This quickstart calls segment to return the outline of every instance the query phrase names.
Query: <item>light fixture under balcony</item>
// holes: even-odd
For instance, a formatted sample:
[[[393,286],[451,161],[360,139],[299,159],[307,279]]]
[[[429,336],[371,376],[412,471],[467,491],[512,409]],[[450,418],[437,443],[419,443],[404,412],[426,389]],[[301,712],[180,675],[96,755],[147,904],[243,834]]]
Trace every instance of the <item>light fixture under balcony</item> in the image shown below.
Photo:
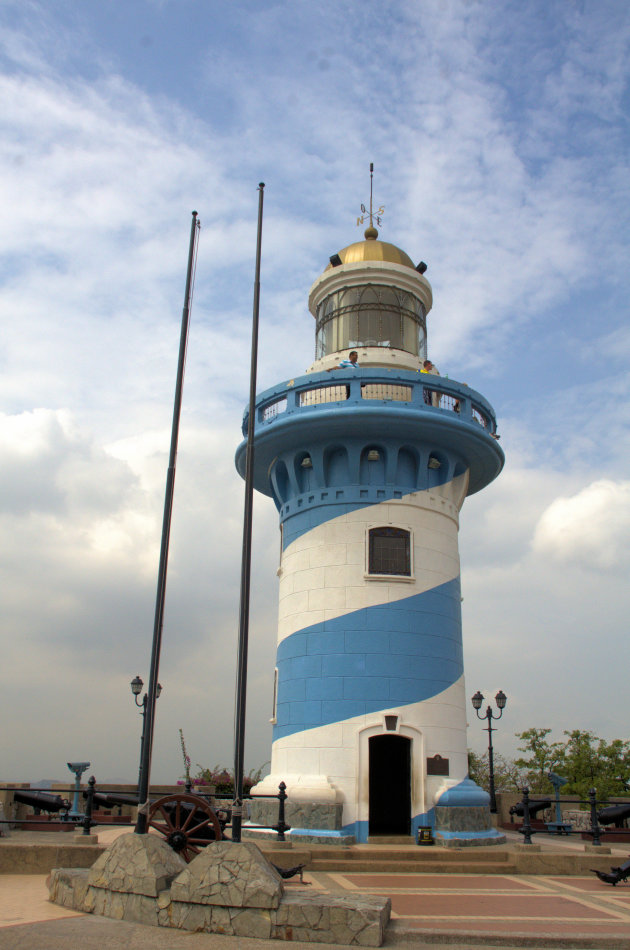
[[[368,450],[367,457],[367,461],[377,461],[380,459],[380,455],[379,451],[375,449]]]
[[[301,463],[301,467],[307,469],[312,469],[313,466],[311,457],[307,455],[302,459]]]
[[[441,467],[441,463],[439,459],[434,456],[430,456],[428,463],[428,467],[431,469],[438,469]]]

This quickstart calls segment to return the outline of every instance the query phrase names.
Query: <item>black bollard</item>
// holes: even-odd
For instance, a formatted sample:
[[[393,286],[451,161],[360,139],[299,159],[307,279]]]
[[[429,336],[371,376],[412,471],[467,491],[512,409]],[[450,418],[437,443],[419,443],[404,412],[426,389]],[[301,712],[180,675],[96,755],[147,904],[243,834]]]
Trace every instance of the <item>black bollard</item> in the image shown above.
[[[271,828],[277,832],[278,840],[284,842],[285,840],[285,832],[291,830],[291,826],[285,823],[285,802],[287,798],[286,789],[286,785],[283,780],[279,786],[279,793],[277,797],[279,799],[278,820],[276,825]]]
[[[600,835],[602,830],[598,823],[597,811],[596,790],[595,788],[591,788],[588,793],[589,797],[590,807],[591,826],[590,833],[592,837],[592,844],[599,846],[601,845]]]
[[[522,802],[523,808],[523,823],[519,830],[524,836],[523,844],[532,845],[532,835],[533,833],[531,825],[529,809],[529,789],[525,786],[522,790],[523,794],[523,798]]]
[[[82,823],[83,827],[82,835],[85,836],[90,835],[91,828],[93,825],[92,819],[93,803],[95,788],[95,777],[91,776],[88,782],[88,787],[86,795],[86,802],[84,818]]]

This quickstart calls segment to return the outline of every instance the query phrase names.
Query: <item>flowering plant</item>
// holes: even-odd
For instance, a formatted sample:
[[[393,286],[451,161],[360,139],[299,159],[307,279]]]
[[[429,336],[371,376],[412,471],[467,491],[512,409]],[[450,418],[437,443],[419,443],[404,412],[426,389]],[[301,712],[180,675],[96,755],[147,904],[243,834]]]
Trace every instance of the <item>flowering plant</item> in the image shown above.
[[[205,768],[198,764],[197,767],[199,771],[193,782],[201,784],[210,784],[215,785],[216,794],[234,794],[234,784],[233,773],[223,766],[215,766],[213,769]],[[245,795],[248,795],[252,787],[260,781],[263,772],[268,762],[264,765],[255,770],[252,770],[243,777],[243,791]]]
[[[186,785],[190,785],[190,772],[191,760],[187,752],[183,731],[180,727],[179,731],[180,737],[180,741],[184,763],[185,771],[185,776],[184,776]]]
[[[190,757],[187,753],[183,732],[180,727],[180,739],[185,769],[185,776],[176,784],[201,785],[213,785],[217,794],[234,794],[234,784],[233,773],[225,767],[217,765],[212,768],[204,767],[197,762],[197,774],[191,779],[190,775],[191,761]],[[259,782],[266,767],[271,763],[267,763],[255,770],[251,770],[243,778],[243,793],[248,795],[252,787]]]

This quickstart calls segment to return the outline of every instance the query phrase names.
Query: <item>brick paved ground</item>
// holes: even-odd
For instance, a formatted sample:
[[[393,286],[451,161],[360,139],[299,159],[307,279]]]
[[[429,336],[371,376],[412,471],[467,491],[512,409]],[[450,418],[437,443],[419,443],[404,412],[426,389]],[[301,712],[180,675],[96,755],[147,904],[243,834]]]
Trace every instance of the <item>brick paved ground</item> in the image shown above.
[[[456,874],[371,874],[332,873],[318,875],[318,885],[388,895],[392,900],[394,932],[397,936],[414,933],[419,937],[461,933],[469,938],[475,935],[480,941],[483,934],[500,935],[505,938],[554,936],[568,939],[581,937],[596,938],[596,945],[608,948],[615,946],[630,947],[630,884],[606,885],[594,877],[491,876]]]
[[[313,891],[358,891],[391,896],[393,907],[393,920],[385,946],[450,944],[452,948],[482,946],[595,947],[604,950],[630,950],[630,885],[607,886],[594,878],[416,874],[320,873],[304,875]],[[191,935],[79,915],[48,902],[44,876],[3,875],[0,882],[0,947],[4,950],[65,950],[72,948],[107,950],[123,947],[177,950],[180,946],[195,950],[266,950],[279,947],[277,942],[202,935]]]
[[[443,943],[455,950],[498,947],[581,948],[585,950],[630,950],[630,884],[604,885],[593,875],[579,877],[555,875],[545,876],[464,874],[325,872],[305,873],[309,891],[360,891],[392,897],[393,921],[387,933],[386,946],[410,946],[416,949]],[[44,875],[1,875],[0,880],[0,950],[114,950],[118,947],[133,950],[278,950],[279,943],[208,935],[194,935],[80,915],[49,902]],[[582,850],[583,843],[565,841],[563,849]],[[619,864],[625,851],[610,855],[610,865]],[[108,829],[103,835],[106,841],[118,833]],[[307,945],[293,944],[295,950]]]

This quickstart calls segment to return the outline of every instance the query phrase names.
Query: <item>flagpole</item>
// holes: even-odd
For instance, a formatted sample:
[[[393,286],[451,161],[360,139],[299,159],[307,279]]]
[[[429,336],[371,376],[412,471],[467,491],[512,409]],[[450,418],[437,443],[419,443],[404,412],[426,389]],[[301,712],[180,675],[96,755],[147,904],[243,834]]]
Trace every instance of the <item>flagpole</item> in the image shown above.
[[[261,249],[264,185],[261,181],[258,188],[259,198],[252,331],[249,408],[246,457],[245,492],[240,593],[239,638],[238,644],[235,723],[234,800],[232,810],[232,841],[241,842],[242,812],[244,772],[244,754],[249,618],[253,495],[254,441],[259,313]]]
[[[163,624],[168,557],[180,418],[192,291],[192,279],[198,233],[200,225],[197,219],[197,211],[192,211],[192,217],[184,303],[182,319],[169,460],[166,485],[154,623],[144,734],[141,752],[140,779],[138,789],[138,811],[135,833],[143,834],[147,833],[151,762]]]

